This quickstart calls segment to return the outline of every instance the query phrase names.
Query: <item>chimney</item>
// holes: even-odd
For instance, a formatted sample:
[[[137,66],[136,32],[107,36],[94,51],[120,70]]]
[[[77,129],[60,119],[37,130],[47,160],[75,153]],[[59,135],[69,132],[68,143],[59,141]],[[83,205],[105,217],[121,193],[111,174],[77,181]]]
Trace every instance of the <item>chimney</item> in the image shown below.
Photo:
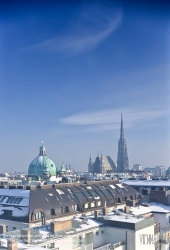
[[[29,244],[31,241],[31,231],[28,227],[28,229],[21,229],[21,240],[25,243]]]
[[[99,210],[95,210],[94,213],[94,217],[96,220],[99,216]]]
[[[106,215],[104,216],[108,215],[108,208],[106,207],[104,208],[103,209],[103,215]]]
[[[16,239],[8,239],[7,246],[7,250],[18,250],[18,240]]]
[[[52,233],[55,233],[63,230],[67,230],[72,228],[72,219],[67,219],[69,220],[59,221],[55,221],[51,222],[51,229]]]
[[[127,213],[129,213],[129,206],[125,206],[124,208],[124,212]]]
[[[0,225],[0,234],[2,234],[6,233],[6,225]]]

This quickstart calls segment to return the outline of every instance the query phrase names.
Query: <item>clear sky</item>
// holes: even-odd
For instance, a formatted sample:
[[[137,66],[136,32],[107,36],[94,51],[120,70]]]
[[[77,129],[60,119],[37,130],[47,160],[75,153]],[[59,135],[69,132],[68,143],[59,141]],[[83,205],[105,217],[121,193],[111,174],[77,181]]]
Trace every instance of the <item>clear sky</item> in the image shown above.
[[[112,156],[115,162],[117,159],[117,150],[120,133],[120,116],[123,112],[124,126],[130,165],[139,163],[145,167],[149,166],[164,165],[167,169],[170,165],[170,36],[170,7],[167,1],[154,1],[154,5],[148,1],[49,1],[10,1],[0,1],[0,172],[19,170],[27,170],[28,166],[32,159],[38,155],[39,147],[43,139],[47,153],[60,168],[62,162],[69,163],[77,170],[86,170],[90,153],[94,159],[98,153]]]

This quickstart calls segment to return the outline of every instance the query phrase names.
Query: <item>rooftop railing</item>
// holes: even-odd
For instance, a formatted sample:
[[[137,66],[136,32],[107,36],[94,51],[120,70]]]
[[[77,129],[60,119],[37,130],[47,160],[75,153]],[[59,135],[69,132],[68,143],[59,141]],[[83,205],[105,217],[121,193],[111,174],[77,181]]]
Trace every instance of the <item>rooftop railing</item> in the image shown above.
[[[120,242],[116,242],[118,243],[104,245],[98,248],[93,249],[95,250],[112,250],[117,248],[121,246],[126,244],[126,241],[122,241]]]

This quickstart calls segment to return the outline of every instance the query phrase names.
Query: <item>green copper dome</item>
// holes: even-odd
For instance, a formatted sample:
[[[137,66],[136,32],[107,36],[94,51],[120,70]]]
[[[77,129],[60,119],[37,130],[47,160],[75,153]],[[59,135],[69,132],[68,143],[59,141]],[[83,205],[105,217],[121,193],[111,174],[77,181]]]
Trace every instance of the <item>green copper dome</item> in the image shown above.
[[[56,173],[57,169],[55,163],[47,156],[45,151],[45,147],[43,146],[44,145],[40,146],[40,151],[39,156],[38,156],[30,163],[28,171],[28,175],[29,177],[34,176],[48,176],[48,177],[52,176],[56,176]]]

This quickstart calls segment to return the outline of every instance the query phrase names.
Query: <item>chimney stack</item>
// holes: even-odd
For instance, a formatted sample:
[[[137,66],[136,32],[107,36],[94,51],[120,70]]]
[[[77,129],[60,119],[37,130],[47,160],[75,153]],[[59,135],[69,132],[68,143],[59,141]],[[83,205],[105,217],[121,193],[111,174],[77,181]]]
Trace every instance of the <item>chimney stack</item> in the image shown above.
[[[52,233],[55,233],[63,230],[67,230],[72,228],[72,219],[67,219],[69,220],[59,221],[55,221],[51,222],[51,229]]]
[[[18,250],[18,240],[16,239],[8,239],[7,246],[7,250]]]
[[[95,210],[94,213],[94,217],[96,220],[99,216],[99,210]]]
[[[2,234],[6,233],[6,225],[0,225],[0,234]]]
[[[27,244],[29,244],[31,241],[31,233],[30,229],[21,229],[21,240]]]
[[[127,213],[129,213],[129,206],[125,206],[124,208],[124,212]]]

